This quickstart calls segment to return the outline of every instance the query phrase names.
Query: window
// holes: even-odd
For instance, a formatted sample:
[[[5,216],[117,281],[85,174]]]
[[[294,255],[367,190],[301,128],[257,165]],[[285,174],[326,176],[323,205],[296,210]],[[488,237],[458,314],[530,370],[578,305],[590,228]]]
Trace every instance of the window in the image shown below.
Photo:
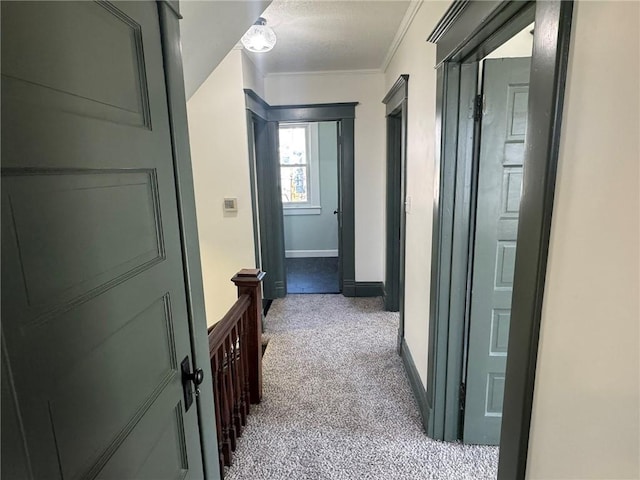
[[[303,214],[320,214],[319,176],[318,153],[318,127],[316,123],[299,123],[297,124],[284,124],[279,127],[279,142],[281,186],[282,202],[286,215]]]

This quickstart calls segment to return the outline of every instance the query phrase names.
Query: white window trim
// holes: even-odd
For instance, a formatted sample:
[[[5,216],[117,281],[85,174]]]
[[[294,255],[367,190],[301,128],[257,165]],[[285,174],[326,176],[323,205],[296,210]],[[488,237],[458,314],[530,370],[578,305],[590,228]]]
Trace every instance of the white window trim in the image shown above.
[[[321,215],[319,167],[319,154],[318,125],[317,121],[309,123],[290,123],[282,124],[283,128],[292,127],[304,127],[306,131],[308,174],[308,201],[292,203],[283,202],[283,215]]]

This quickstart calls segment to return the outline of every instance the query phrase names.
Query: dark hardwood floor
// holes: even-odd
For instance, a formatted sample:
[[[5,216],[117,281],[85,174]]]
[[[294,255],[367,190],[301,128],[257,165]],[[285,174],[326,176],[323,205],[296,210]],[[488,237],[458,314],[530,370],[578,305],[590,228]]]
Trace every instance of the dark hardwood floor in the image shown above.
[[[286,258],[287,284],[287,293],[340,293],[339,286],[339,261],[338,257],[315,257],[311,258]]]

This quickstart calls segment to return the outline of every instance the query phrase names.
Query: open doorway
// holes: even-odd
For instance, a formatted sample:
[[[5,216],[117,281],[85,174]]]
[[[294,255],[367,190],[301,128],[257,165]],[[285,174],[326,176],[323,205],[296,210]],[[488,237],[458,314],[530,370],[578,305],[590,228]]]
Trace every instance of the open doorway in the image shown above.
[[[571,23],[573,2],[551,0],[544,2],[473,2],[451,6],[428,39],[437,45],[437,167],[432,250],[431,303],[429,317],[428,367],[424,416],[428,435],[436,439],[474,443],[500,443],[498,479],[520,479],[525,478],[539,333],[545,281]],[[528,39],[535,21],[530,61],[505,54],[509,40],[518,35]],[[487,431],[487,424],[493,422],[493,437],[472,438],[472,430]]]
[[[498,445],[500,440],[505,376],[517,240],[517,230],[522,189],[523,167],[526,135],[530,70],[534,25],[530,24],[481,61],[479,67],[477,111],[474,116],[478,146],[473,152],[471,187],[473,205],[468,266],[469,288],[465,313],[465,360],[463,364],[462,439],[464,443]]]
[[[345,296],[356,296],[355,265],[354,129],[356,102],[331,104],[271,106],[251,90],[245,90],[249,148],[256,265],[267,273],[263,285],[265,305],[296,291],[296,283],[304,289],[303,293],[341,293]],[[313,288],[302,280],[312,269],[303,264],[298,270],[302,275],[292,275],[292,289],[287,286],[287,259],[291,265],[299,259],[311,262],[315,258],[327,264],[325,268],[328,274],[321,277],[320,288]],[[324,239],[325,243],[299,243],[302,236],[308,236],[308,225],[300,227],[300,217],[322,217],[326,227],[313,241]],[[313,150],[311,143],[318,143],[328,166],[324,170],[317,164],[316,187],[313,178],[313,163],[300,153],[301,148]],[[290,141],[295,134],[299,136],[298,147],[285,146],[282,150],[289,158],[281,158],[280,141]],[[334,185],[323,194],[323,183],[325,188]],[[285,242],[285,221],[288,234]],[[280,138],[280,126],[285,134]],[[314,193],[320,194],[319,199],[314,198]],[[320,138],[314,142],[313,135]],[[299,151],[293,156],[295,147]],[[337,265],[337,287],[335,282]]]
[[[407,129],[408,75],[401,75],[389,91],[383,100],[386,112],[387,159],[386,164],[386,245],[384,302],[386,311],[400,311],[399,345],[403,334],[404,274],[406,211],[411,199],[406,198],[406,141]]]
[[[279,159],[285,251],[287,293],[340,293],[339,231],[338,218],[339,193],[338,168],[338,125],[336,121],[324,122],[284,122],[279,124]]]

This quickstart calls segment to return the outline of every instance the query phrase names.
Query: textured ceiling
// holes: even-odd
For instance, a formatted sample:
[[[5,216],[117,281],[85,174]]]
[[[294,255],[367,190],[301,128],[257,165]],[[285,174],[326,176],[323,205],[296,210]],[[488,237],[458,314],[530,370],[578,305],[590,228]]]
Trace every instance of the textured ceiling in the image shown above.
[[[226,0],[204,1],[187,0],[180,2],[180,8],[183,18],[180,23],[186,95],[189,99],[220,62],[237,43],[245,32],[255,21],[271,2],[270,0]]]
[[[274,0],[262,15],[277,34],[277,43],[272,51],[260,54],[249,53],[251,59],[264,74],[291,72],[347,70],[380,69],[411,2],[398,0],[382,1],[344,0],[340,1],[326,0]]]

